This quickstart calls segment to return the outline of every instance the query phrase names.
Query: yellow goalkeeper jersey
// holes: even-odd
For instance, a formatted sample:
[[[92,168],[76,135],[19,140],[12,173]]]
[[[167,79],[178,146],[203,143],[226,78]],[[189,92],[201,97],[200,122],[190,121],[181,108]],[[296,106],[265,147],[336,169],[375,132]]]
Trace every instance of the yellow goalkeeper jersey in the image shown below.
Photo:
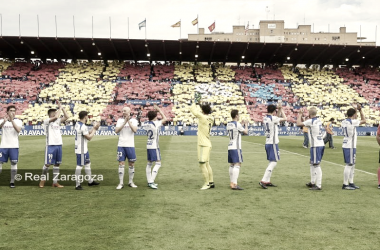
[[[203,114],[199,106],[194,103],[193,103],[190,108],[191,113],[196,117],[198,118],[198,146],[204,146],[211,147],[210,134],[211,129],[214,123],[214,119],[211,115],[207,115]]]

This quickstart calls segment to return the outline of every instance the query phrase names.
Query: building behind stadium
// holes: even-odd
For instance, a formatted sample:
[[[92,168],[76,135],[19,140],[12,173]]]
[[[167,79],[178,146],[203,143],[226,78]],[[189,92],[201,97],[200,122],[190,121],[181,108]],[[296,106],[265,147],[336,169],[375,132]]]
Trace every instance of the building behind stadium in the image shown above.
[[[347,32],[345,27],[340,27],[338,32],[312,32],[312,25],[300,25],[296,28],[285,28],[285,22],[282,20],[261,20],[258,29],[250,28],[243,25],[239,25],[233,26],[233,30],[232,33],[217,32],[205,33],[205,28],[199,28],[198,34],[188,34],[188,41],[219,41],[263,43],[286,43],[309,44],[320,44],[343,45],[376,46],[376,42],[367,42],[365,37],[358,37],[357,32]]]

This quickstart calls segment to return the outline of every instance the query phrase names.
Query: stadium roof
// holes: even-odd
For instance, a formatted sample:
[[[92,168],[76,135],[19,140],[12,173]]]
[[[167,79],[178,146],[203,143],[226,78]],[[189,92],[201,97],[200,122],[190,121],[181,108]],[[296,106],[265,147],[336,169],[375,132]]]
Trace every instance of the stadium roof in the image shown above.
[[[142,60],[159,61],[180,61],[252,63],[282,63],[309,64],[364,65],[379,65],[380,59],[380,50],[377,46],[331,45],[324,45],[277,43],[259,43],[211,41],[165,40],[110,39],[104,38],[71,38],[2,36],[0,40],[0,58],[20,58],[63,59],[112,60],[131,60],[138,61]]]

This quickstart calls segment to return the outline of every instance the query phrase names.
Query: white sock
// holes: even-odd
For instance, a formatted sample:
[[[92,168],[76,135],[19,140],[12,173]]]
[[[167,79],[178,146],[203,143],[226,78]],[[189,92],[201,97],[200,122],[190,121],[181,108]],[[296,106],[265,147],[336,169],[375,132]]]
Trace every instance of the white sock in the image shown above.
[[[91,172],[91,163],[87,164],[84,166],[85,172],[86,175],[90,177],[88,177],[86,178],[90,178],[88,182],[88,183],[92,183],[93,181],[92,175]]]
[[[355,165],[353,165],[352,164],[350,173],[349,178],[349,183],[354,183],[354,179],[353,181],[354,177],[354,175]]]
[[[350,184],[348,182],[351,170],[351,167],[353,166],[346,165],[344,169],[344,180],[343,184],[346,185]]]
[[[315,184],[316,180],[316,176],[315,169],[313,164],[311,164],[310,167],[311,183],[314,184]]]
[[[234,165],[230,165],[229,168],[230,183],[231,181],[232,183],[233,173]]]
[[[134,174],[135,172],[134,166],[129,166],[129,183],[133,183]]]
[[[239,175],[240,170],[240,166],[236,165],[235,165],[233,169],[233,172],[232,183],[237,184],[237,180]]]
[[[0,163],[0,175],[2,171],[2,167],[3,163]]]
[[[53,184],[56,184],[59,178],[59,166],[53,166]]]
[[[321,188],[322,178],[322,171],[320,165],[316,165],[318,166],[315,166],[316,180],[316,187],[317,185],[320,189]]]
[[[42,171],[42,175],[45,175],[46,176],[48,172],[49,169],[50,168],[45,165],[43,165]]]
[[[76,166],[75,177],[76,175],[76,187],[80,186],[81,184],[81,180],[79,176],[81,175],[82,167],[83,166]]]
[[[118,171],[119,175],[119,183],[123,185],[124,184],[123,179],[124,181],[125,166],[126,165],[119,165]]]
[[[152,182],[154,182],[156,177],[158,173],[158,169],[159,170],[161,166],[161,162],[156,162],[152,172]]]
[[[17,164],[11,164],[11,179],[10,183],[14,183],[14,179],[16,174],[17,174]]]
[[[263,177],[262,180],[262,182],[266,182],[266,183],[270,182],[271,175],[273,171],[277,164],[277,162],[275,162],[271,161],[270,163],[269,161],[268,167],[267,167]]]
[[[152,175],[151,170],[152,166],[152,162],[148,162],[147,164],[146,171],[147,182],[150,183],[154,182],[152,180]]]

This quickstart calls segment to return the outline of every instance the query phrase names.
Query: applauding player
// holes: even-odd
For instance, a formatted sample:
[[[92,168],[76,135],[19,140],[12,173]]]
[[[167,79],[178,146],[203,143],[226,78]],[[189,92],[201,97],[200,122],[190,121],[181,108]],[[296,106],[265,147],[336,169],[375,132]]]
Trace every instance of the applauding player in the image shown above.
[[[278,127],[280,123],[287,120],[287,118],[282,108],[282,103],[279,101],[278,110],[280,113],[278,117],[277,116],[276,108],[277,109],[275,105],[267,105],[267,112],[268,114],[264,117],[263,122],[266,138],[265,148],[267,156],[269,163],[268,167],[267,167],[263,177],[259,184],[263,189],[267,189],[267,187],[276,187],[276,185],[272,184],[270,180],[273,171],[277,164],[277,162],[280,158],[278,143],[279,143],[278,132]]]
[[[42,175],[46,176],[48,172],[50,165],[54,164],[53,171],[53,187],[63,188],[65,186],[58,184],[57,180],[59,173],[59,167],[62,162],[62,137],[60,127],[61,123],[64,123],[68,118],[68,114],[57,100],[58,109],[49,109],[48,114],[49,118],[43,121],[46,137],[46,144],[45,159],[45,163],[42,169]],[[39,188],[43,188],[46,180],[41,180],[39,184]],[[62,110],[64,117],[60,117]]]
[[[85,172],[89,179],[88,186],[100,185],[101,184],[93,180],[91,173],[91,167],[90,156],[88,150],[87,144],[93,137],[98,129],[100,125],[99,123],[95,122],[92,129],[89,132],[86,124],[88,120],[88,111],[81,111],[79,114],[79,121],[76,123],[75,128],[76,135],[75,138],[75,151],[77,158],[77,164],[75,173],[76,179],[76,190],[83,190],[81,184],[81,180],[80,176],[83,165],[85,169]]]
[[[146,174],[148,185],[151,189],[157,189],[159,185],[154,182],[159,170],[161,166],[161,158],[159,146],[159,134],[160,128],[167,120],[165,115],[157,105],[154,106],[155,111],[149,111],[147,115],[149,120],[149,121],[144,123],[144,128],[147,132],[147,161],[148,161],[146,169]],[[158,121],[157,118],[157,111],[162,115],[162,120]],[[153,162],[155,162],[155,165],[152,171]]]
[[[10,158],[11,166],[11,173],[10,188],[15,188],[14,180],[17,173],[17,167],[19,152],[19,143],[18,136],[22,128],[22,121],[16,118],[15,119],[16,108],[13,104],[7,107],[7,114],[4,118],[0,120],[0,129],[2,129],[2,135],[0,147],[0,174],[2,171],[2,167],[3,163],[7,163]]]
[[[342,146],[343,150],[344,160],[346,164],[344,171],[344,179],[342,189],[347,190],[354,190],[360,187],[355,185],[353,180],[354,178],[354,174],[356,158],[356,150],[357,138],[356,127],[367,122],[364,115],[360,104],[358,104],[357,109],[351,108],[347,110],[347,116],[348,118],[342,121],[341,125],[344,135],[343,143]],[[357,110],[361,113],[360,114],[361,120],[357,120]]]
[[[229,134],[230,141],[228,145],[228,162],[230,165],[229,169],[230,181],[230,186],[232,190],[242,190],[244,189],[237,185],[237,180],[239,175],[241,164],[243,161],[241,146],[241,133],[248,134],[247,122],[243,121],[244,129],[239,120],[239,114],[238,110],[231,110],[231,117],[233,121],[227,123],[227,130]]]
[[[323,139],[325,131],[324,127],[322,123],[317,116],[317,110],[314,106],[309,109],[309,117],[311,118],[303,122],[301,120],[305,111],[305,110],[301,109],[298,115],[297,120],[297,126],[305,126],[309,129],[310,152],[310,167],[311,181],[305,185],[309,187],[309,190],[322,190],[322,171],[320,165],[324,152],[325,146]]]
[[[200,109],[198,105],[200,101],[200,96],[196,96],[195,101],[190,108],[191,113],[198,119],[198,158],[199,166],[202,172],[204,179],[204,184],[200,190],[204,190],[215,187],[213,179],[213,172],[209,163],[210,159],[210,155],[212,146],[210,139],[210,135],[211,129],[214,123],[214,117],[211,116],[211,108],[209,104],[200,105]]]
[[[116,133],[120,133],[119,137],[117,153],[117,159],[119,162],[119,184],[116,189],[122,189],[124,186],[124,176],[125,160],[128,159],[129,171],[129,182],[128,186],[133,188],[137,188],[133,181],[134,173],[135,172],[134,165],[136,158],[135,148],[134,141],[134,135],[137,131],[138,122],[136,119],[130,118],[130,113],[131,111],[129,107],[124,107],[122,111],[123,111],[123,118],[118,119],[115,130]]]

